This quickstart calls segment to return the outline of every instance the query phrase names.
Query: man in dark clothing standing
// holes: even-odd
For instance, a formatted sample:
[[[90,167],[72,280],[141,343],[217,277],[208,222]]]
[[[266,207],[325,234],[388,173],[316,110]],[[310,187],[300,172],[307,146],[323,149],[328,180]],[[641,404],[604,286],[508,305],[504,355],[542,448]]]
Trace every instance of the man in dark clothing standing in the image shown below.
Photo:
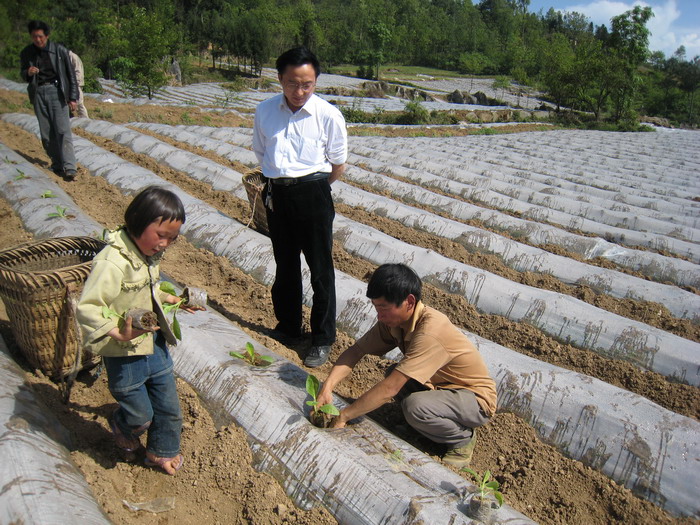
[[[46,23],[34,20],[29,22],[28,27],[33,43],[24,48],[20,54],[21,66],[20,74],[28,83],[28,93],[38,120],[43,147],[51,159],[51,170],[71,181],[76,175],[76,164],[70,124],[69,107],[74,111],[79,97],[77,82],[67,49],[61,45],[49,41],[50,29]]]

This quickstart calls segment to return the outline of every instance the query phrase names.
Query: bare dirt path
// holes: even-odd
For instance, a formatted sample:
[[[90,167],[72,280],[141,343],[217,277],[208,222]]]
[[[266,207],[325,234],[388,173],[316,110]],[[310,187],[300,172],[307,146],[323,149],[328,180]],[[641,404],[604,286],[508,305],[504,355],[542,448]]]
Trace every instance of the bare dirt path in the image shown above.
[[[179,384],[186,424],[183,436],[183,448],[187,463],[177,476],[169,477],[139,465],[118,461],[107,430],[105,417],[114,406],[102,376],[92,384],[84,376],[74,391],[68,408],[60,404],[56,387],[49,381],[28,372],[28,379],[71,431],[76,445],[71,456],[89,481],[97,498],[115,523],[331,523],[335,521],[323,510],[298,510],[269,475],[255,472],[244,434],[234,425],[217,426],[187,384]],[[499,413],[480,435],[472,467],[480,471],[491,469],[502,484],[507,503],[539,522],[548,524],[621,522],[643,524],[696,522],[675,519],[580,462],[567,459],[552,447],[540,441],[531,427],[512,414]],[[268,336],[275,323],[268,290],[228,262],[181,239],[168,251],[162,269],[181,282],[206,289],[213,305],[262,343],[301,367],[306,345],[287,348]],[[452,314],[454,318],[468,320],[466,328],[487,333],[492,340],[500,331],[518,341],[517,348],[536,354],[546,347],[563,362],[575,363],[571,348],[542,340],[541,333],[483,317],[466,304],[452,303],[444,293],[429,288],[425,301]],[[77,180],[68,184],[52,175],[86,213],[109,228],[119,224],[128,199],[81,167]],[[141,157],[114,147],[115,152],[152,170],[232,216],[247,219],[248,207],[229,195],[215,192]],[[47,160],[36,137],[0,122],[0,141],[39,164]],[[379,359],[366,359],[339,393],[353,399],[381,377],[388,363]],[[29,238],[5,201],[0,199],[0,248],[7,248]],[[156,516],[126,510],[120,500],[141,501],[174,494],[177,499],[176,510]],[[336,249],[336,267],[364,280],[374,266]],[[401,420],[399,408],[391,403],[373,414],[373,418],[391,429]],[[664,381],[669,397],[680,398],[679,405],[694,403],[697,418],[698,389],[677,390]],[[442,449],[410,433],[400,436],[439,460]],[[333,350],[334,357],[353,341],[342,332]],[[5,316],[0,323],[2,337],[13,344]],[[328,363],[313,373],[323,379],[331,367]],[[646,387],[653,391],[664,385],[651,383]],[[359,213],[352,218],[364,221]]]

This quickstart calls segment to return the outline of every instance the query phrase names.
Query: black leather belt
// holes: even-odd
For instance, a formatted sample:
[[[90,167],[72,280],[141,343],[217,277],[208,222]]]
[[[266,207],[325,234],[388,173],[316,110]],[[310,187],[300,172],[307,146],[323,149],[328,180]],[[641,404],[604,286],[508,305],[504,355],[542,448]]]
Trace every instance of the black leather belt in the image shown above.
[[[287,186],[311,182],[319,180],[328,179],[330,175],[329,173],[321,172],[317,172],[305,176],[299,177],[291,177],[271,178],[269,179],[272,184],[277,185]]]
[[[38,82],[38,86],[51,85],[58,85],[58,81],[54,79],[55,80],[51,80],[42,82]]]

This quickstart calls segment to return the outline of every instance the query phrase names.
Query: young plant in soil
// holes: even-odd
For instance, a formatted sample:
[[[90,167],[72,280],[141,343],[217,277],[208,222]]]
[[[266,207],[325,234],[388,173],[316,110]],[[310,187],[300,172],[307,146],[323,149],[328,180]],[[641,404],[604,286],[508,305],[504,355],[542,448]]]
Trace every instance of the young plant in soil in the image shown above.
[[[17,169],[18,175],[14,177],[14,180],[17,181],[30,178],[22,171],[23,170]]]
[[[468,473],[473,477],[477,484],[479,492],[473,495],[469,502],[469,508],[468,513],[471,517],[482,521],[487,522],[492,512],[502,506],[504,502],[503,496],[499,490],[500,486],[499,482],[491,477],[491,472],[487,469],[482,476],[468,467],[464,467],[460,470]]]
[[[106,319],[117,319],[118,326],[121,327],[129,316],[132,318],[132,327],[140,329],[150,330],[152,328],[157,327],[157,318],[153,312],[143,309],[133,308],[122,315],[106,306],[102,306],[102,316]],[[135,339],[138,340],[146,337],[145,333]]]
[[[172,312],[173,318],[170,327],[173,333],[178,340],[182,340],[181,333],[181,329],[176,313],[185,300],[183,299],[174,304],[166,303],[162,305],[165,314],[168,314]],[[177,296],[174,286],[168,282],[161,282],[160,286],[160,290],[175,296]]]
[[[57,211],[55,212],[48,213],[48,217],[68,218],[73,217],[67,214],[67,212],[68,208],[57,205],[56,208]]]
[[[305,403],[312,408],[310,419],[311,423],[320,428],[329,428],[332,422],[339,414],[338,409],[331,403],[319,406],[317,400],[318,394],[320,390],[320,384],[317,378],[313,374],[308,374],[306,381],[306,391],[313,399]]]
[[[54,198],[55,196],[55,195],[52,190],[46,190],[39,196],[42,198]]]
[[[246,343],[245,353],[234,352],[234,351],[229,352],[230,356],[239,358],[253,366],[269,366],[274,360],[272,357],[260,354],[255,351],[252,343]]]

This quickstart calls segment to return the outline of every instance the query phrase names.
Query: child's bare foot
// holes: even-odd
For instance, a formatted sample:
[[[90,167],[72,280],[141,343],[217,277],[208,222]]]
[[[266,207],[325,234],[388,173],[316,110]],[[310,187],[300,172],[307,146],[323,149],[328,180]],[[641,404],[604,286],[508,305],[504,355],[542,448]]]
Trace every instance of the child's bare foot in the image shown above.
[[[173,475],[181,468],[184,463],[184,457],[180,454],[174,457],[169,458],[159,457],[147,452],[145,462],[146,466],[158,467],[168,474]]]

